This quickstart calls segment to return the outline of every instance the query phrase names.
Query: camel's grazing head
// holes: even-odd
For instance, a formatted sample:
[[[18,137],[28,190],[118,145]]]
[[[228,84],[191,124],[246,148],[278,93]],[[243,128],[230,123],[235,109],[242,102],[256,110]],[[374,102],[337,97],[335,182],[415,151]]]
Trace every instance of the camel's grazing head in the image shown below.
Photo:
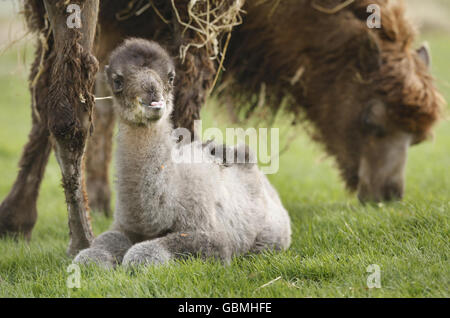
[[[317,3],[339,7],[341,0],[314,1],[310,0],[278,2],[274,1],[248,2],[246,22],[236,32],[230,46],[231,58],[226,67],[232,79],[228,81],[234,90],[236,98],[248,97],[248,92],[262,96],[267,92],[268,98],[261,99],[277,110],[287,92],[291,96],[290,110],[301,114],[300,107],[308,120],[314,124],[315,138],[324,144],[328,153],[334,156],[348,189],[357,191],[361,201],[384,201],[398,199],[403,195],[404,181],[403,177],[408,147],[425,139],[439,116],[439,110],[443,100],[434,85],[429,69],[430,55],[424,47],[417,50],[413,47],[415,32],[406,16],[402,0],[359,0],[336,12],[328,13],[315,9]],[[381,21],[380,28],[369,28],[367,22],[370,14],[367,10],[370,4],[376,4],[380,7]],[[259,109],[256,104],[249,109]]]
[[[133,38],[127,40],[112,52],[109,60],[109,64],[106,68],[106,74],[108,83],[114,95],[116,102],[115,104],[116,110],[122,120],[131,125],[148,125],[162,118],[168,118],[172,110],[173,86],[175,71],[174,63],[167,52],[158,44],[154,42],[142,39]]]
[[[397,47],[393,50],[380,41],[380,65],[376,67],[375,72],[370,76],[372,83],[367,88],[371,95],[369,99],[362,103],[363,107],[359,109],[359,116],[356,120],[360,122],[361,128],[357,155],[355,159],[358,166],[357,185],[358,196],[361,201],[388,201],[402,198],[404,187],[404,173],[408,148],[423,141],[429,136],[431,128],[438,118],[440,106],[442,99],[435,89],[429,74],[430,55],[427,48],[423,46],[415,51],[405,44],[404,48]]]
[[[429,71],[431,57],[426,45],[417,49],[413,48],[414,36],[414,29],[406,19],[402,2],[380,2],[381,8],[382,28],[369,30],[366,44],[361,47],[359,58],[359,69],[362,85],[356,84],[356,92],[351,100],[359,105],[351,107],[355,112],[355,116],[347,115],[349,126],[359,124],[361,128],[353,141],[347,140],[347,148],[354,148],[354,158],[349,159],[349,163],[343,162],[344,165],[356,166],[357,170],[350,174],[350,185],[356,187],[360,201],[388,201],[402,198],[404,189],[404,173],[408,148],[425,140],[431,133],[431,129],[439,116],[440,107],[444,101],[436,89]],[[367,3],[361,2],[361,11],[366,8]],[[352,180],[357,180],[356,184],[351,184]],[[354,12],[359,12],[357,6]]]
[[[314,82],[324,81],[307,95],[323,106],[306,111],[317,124],[322,138],[329,151],[334,154],[349,189],[357,190],[360,201],[389,201],[402,198],[404,190],[404,174],[409,146],[420,143],[430,135],[433,124],[437,121],[443,100],[434,85],[429,69],[431,57],[426,46],[414,48],[415,31],[413,27],[405,17],[404,8],[401,1],[392,2],[378,1],[381,8],[381,28],[369,29],[366,24],[367,14],[366,8],[371,1],[360,1],[352,7],[353,18],[347,13],[343,13],[344,18],[338,22],[340,33],[336,31],[333,35],[343,40],[340,44],[338,39],[333,49],[339,52],[338,64],[333,62],[336,53],[321,55],[322,60],[329,59],[314,76]],[[352,22],[351,32],[343,33],[344,24]]]

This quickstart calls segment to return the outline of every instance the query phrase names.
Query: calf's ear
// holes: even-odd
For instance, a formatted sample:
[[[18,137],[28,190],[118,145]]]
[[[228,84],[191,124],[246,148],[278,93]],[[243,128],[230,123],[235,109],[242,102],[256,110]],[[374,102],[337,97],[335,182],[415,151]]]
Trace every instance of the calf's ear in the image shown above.
[[[364,34],[361,38],[358,44],[358,62],[357,60],[359,70],[364,74],[368,74],[376,71],[380,69],[381,63],[381,51],[380,47],[376,38],[370,31],[364,31]]]
[[[427,43],[424,43],[420,48],[416,50],[416,52],[421,60],[423,61],[428,68],[431,67],[431,58],[430,49]]]

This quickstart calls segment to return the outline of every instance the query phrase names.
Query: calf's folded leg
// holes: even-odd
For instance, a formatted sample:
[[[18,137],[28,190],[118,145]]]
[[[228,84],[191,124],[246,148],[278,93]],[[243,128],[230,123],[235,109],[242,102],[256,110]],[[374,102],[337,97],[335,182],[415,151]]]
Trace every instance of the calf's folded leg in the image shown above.
[[[83,250],[74,258],[74,263],[82,264],[95,263],[98,265],[110,268],[122,263],[122,260],[125,254],[131,247],[132,243],[128,237],[119,231],[108,231],[103,233],[93,240],[91,247]]]
[[[128,250],[123,259],[123,265],[128,266],[140,265],[161,264],[166,263],[172,259],[183,258],[193,255],[198,255],[204,258],[213,257],[221,260],[225,263],[229,263],[231,259],[231,247],[227,245],[223,234],[216,232],[176,232],[163,237],[139,243],[134,245]]]

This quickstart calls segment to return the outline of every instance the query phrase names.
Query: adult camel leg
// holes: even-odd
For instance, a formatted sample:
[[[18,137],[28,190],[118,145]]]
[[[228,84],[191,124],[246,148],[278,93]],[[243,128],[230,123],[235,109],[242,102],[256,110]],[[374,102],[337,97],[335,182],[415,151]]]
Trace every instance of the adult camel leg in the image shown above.
[[[106,217],[111,214],[110,206],[111,195],[109,177],[109,170],[112,153],[112,145],[113,133],[115,125],[115,117],[112,104],[112,100],[98,100],[94,108],[95,131],[89,138],[86,153],[86,181],[89,203],[92,210],[105,213]],[[96,96],[107,96],[111,94],[107,88],[102,71],[97,75],[96,86]]]
[[[22,236],[29,240],[37,218],[37,213],[36,204],[40,186],[52,146],[49,137],[49,132],[47,128],[45,114],[42,110],[43,102],[42,95],[35,96],[34,91],[45,91],[46,87],[47,75],[44,71],[35,84],[31,83],[30,88],[32,97],[32,128],[28,138],[28,143],[25,145],[19,165],[19,173],[9,193],[0,205],[0,237],[7,235],[15,237]],[[39,42],[35,60],[32,66],[30,77],[30,82],[32,82],[38,72],[42,51],[42,44]]]
[[[69,28],[67,24],[68,16],[66,9],[66,0],[44,0],[45,7],[52,29],[54,44],[54,52],[57,52],[51,68],[51,77],[47,102],[48,126],[55,140],[55,148],[56,156],[62,172],[62,179],[68,210],[70,241],[67,253],[74,256],[80,250],[88,247],[93,239],[88,212],[87,202],[83,185],[82,168],[83,157],[87,138],[91,128],[91,115],[94,103],[94,98],[92,94],[98,62],[91,53],[98,14],[99,0],[81,0],[68,2],[72,4],[78,4],[81,10],[81,28]]]
[[[31,234],[37,218],[37,212],[36,205],[39,189],[51,149],[51,144],[49,140],[49,133],[46,127],[41,124],[36,118],[33,118],[33,126],[29,136],[29,140],[25,147],[19,164],[20,168],[17,178],[11,190],[0,206],[0,236],[7,235],[14,236],[24,236],[27,240],[31,240]]]

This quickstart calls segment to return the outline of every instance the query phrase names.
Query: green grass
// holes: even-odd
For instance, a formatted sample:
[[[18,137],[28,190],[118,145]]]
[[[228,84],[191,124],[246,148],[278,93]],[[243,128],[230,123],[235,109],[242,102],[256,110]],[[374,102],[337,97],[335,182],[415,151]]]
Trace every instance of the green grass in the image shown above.
[[[403,202],[376,206],[361,206],[352,195],[346,193],[331,159],[321,160],[323,153],[318,145],[312,143],[300,128],[289,131],[299,135],[281,158],[279,173],[270,176],[292,218],[293,240],[291,248],[284,253],[256,255],[235,258],[230,266],[225,267],[214,261],[205,262],[195,259],[177,262],[169,266],[147,268],[131,273],[120,269],[108,271],[93,267],[82,268],[81,289],[69,289],[65,286],[68,275],[66,270],[71,261],[65,254],[68,241],[67,214],[60,182],[59,169],[53,157],[48,165],[38,204],[39,216],[31,243],[0,240],[0,297],[280,297],[449,297],[450,275],[449,251],[450,177],[449,168],[450,126],[448,122],[441,122],[436,129],[435,140],[412,148],[409,153],[406,196]],[[16,51],[12,50],[0,57],[0,164],[2,173],[0,181],[0,200],[6,196],[17,174],[17,164],[30,127],[30,112],[25,69],[18,66]],[[434,52],[434,73],[446,98],[450,101],[450,44],[449,37],[435,35],[428,39]],[[381,268],[381,289],[368,289],[366,267],[371,264],[378,264]],[[96,235],[107,229],[112,220],[93,213],[93,227]],[[216,125],[217,111],[210,104],[202,113],[207,126]],[[282,277],[267,287],[259,287],[278,277]],[[27,60],[31,60],[29,44]]]

